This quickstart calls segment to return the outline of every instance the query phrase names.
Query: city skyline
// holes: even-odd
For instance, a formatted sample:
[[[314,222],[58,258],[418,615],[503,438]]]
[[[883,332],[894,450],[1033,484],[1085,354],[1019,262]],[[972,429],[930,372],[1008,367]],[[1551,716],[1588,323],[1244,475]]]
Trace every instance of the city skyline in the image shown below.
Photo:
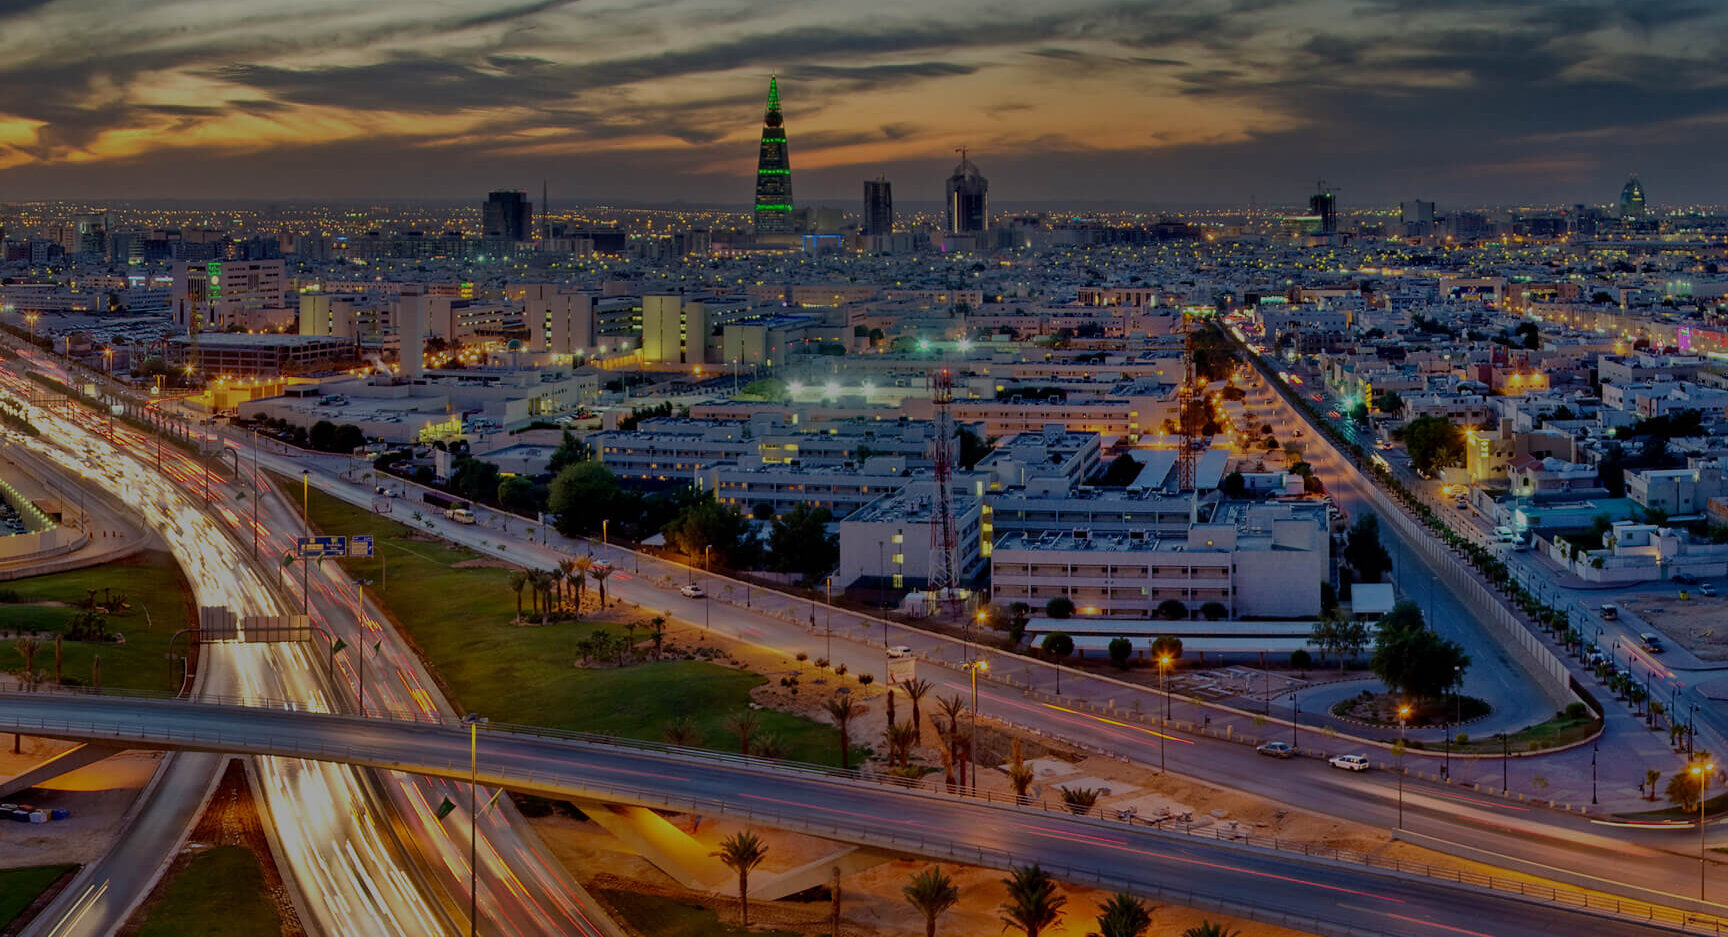
[[[1298,204],[1316,177],[1339,183],[1341,208],[1419,197],[1457,204],[1609,202],[1630,171],[1657,180],[1653,205],[1728,199],[1693,163],[1718,134],[1728,102],[1709,77],[1708,37],[1721,34],[1722,14],[1704,5],[1601,1],[1433,8],[1398,0],[1321,0],[1071,4],[1058,15],[1032,2],[1005,2],[987,18],[951,5],[889,3],[858,12],[830,3],[697,6],[684,0],[451,4],[232,6],[176,0],[119,6],[97,0],[14,0],[0,5],[11,99],[0,111],[0,199],[165,197],[452,198],[491,188],[530,188],[545,178],[559,200],[749,205],[763,81],[777,71],[799,136],[799,188],[817,200],[855,200],[859,180],[887,173],[907,204],[939,200],[954,147],[964,145],[988,163],[1002,201],[1112,201],[1176,205]]]

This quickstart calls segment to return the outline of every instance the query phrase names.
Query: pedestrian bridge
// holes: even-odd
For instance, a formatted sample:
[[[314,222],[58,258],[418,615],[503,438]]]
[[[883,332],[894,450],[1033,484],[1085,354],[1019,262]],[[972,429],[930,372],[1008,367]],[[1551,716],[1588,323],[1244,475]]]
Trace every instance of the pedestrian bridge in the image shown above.
[[[321,760],[461,780],[539,795],[641,810],[641,819],[669,812],[718,817],[821,837],[881,853],[1002,868],[1036,861],[1065,882],[1130,891],[1147,899],[1217,911],[1311,933],[1352,937],[1427,937],[1446,932],[1511,937],[1547,933],[1613,937],[1667,932],[1726,933],[1728,919],[1561,887],[1338,853],[1316,854],[1289,844],[1229,841],[1127,822],[878,782],[847,772],[579,734],[500,726],[469,727],[434,717],[332,715],[274,706],[52,693],[0,693],[0,730],[92,743],[105,749],[189,750]]]

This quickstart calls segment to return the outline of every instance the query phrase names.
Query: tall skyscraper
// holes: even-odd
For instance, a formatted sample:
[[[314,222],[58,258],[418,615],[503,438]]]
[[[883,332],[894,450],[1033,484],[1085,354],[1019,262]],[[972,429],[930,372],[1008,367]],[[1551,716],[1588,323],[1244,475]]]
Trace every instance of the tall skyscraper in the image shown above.
[[[1423,237],[1432,233],[1436,218],[1435,205],[1433,201],[1414,200],[1401,202],[1401,221],[1404,235],[1408,237]]]
[[[960,148],[961,160],[946,183],[948,232],[952,234],[967,234],[984,232],[989,226],[988,181],[967,158],[965,148]]]
[[[1319,218],[1321,235],[1329,236],[1337,234],[1336,197],[1335,191],[1323,180],[1317,184],[1317,192],[1309,199],[1310,214]]]
[[[496,191],[490,192],[483,208],[483,236],[491,238],[502,238],[518,242],[532,240],[532,205],[526,193],[519,191]]]
[[[1646,214],[1646,203],[1644,190],[1637,175],[1633,174],[1625,184],[1620,195],[1620,214],[1623,219],[1642,219]]]
[[[881,236],[893,233],[893,206],[891,184],[884,176],[879,176],[876,180],[864,180],[863,213],[862,234],[866,236]]]
[[[766,240],[790,243],[796,232],[787,141],[776,76],[771,77],[761,139],[755,193],[754,219],[757,236]]]

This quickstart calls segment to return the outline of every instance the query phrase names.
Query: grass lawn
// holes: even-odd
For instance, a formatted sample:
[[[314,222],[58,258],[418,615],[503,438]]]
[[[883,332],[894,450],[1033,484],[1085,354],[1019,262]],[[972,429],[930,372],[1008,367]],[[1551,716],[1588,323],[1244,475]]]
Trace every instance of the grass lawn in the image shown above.
[[[4,929],[21,915],[33,901],[67,872],[76,869],[77,865],[64,864],[0,870],[0,931]]]
[[[576,667],[575,642],[599,628],[623,635],[624,625],[581,621],[526,628],[513,626],[517,597],[508,584],[509,570],[493,566],[456,566],[480,556],[314,490],[309,500],[313,527],[330,535],[375,534],[377,551],[388,559],[388,583],[384,583],[383,559],[342,560],[356,577],[373,580],[372,590],[401,622],[462,707],[501,722],[605,733],[660,741],[664,727],[680,714],[688,718],[708,748],[737,751],[736,739],[725,727],[729,718],[746,710],[750,691],[766,681],[761,675],[698,660],[638,661],[623,667]],[[789,713],[762,709],[758,734],[778,737],[786,759],[830,765],[839,764],[839,733],[831,726]],[[413,504],[396,501],[401,520],[412,523]],[[279,477],[278,484],[300,484]]]
[[[772,937],[797,937],[793,931],[746,929],[721,922],[716,912],[701,905],[658,896],[605,888],[597,893],[638,932],[663,937]]]
[[[1467,734],[1468,741],[1462,745],[1454,743],[1454,750],[1467,753],[1498,753],[1508,748],[1512,752],[1536,751],[1564,746],[1587,738],[1600,728],[1601,722],[1592,713],[1580,718],[1573,718],[1562,715],[1525,728],[1509,735],[1504,747],[1502,741],[1491,736],[1479,737]]]
[[[136,937],[177,937],[193,934],[221,937],[277,937],[281,932],[281,920],[266,890],[262,867],[254,853],[241,845],[216,846],[194,857],[171,881],[159,901],[148,907]]]
[[[100,566],[0,583],[0,594],[16,594],[17,603],[0,604],[0,630],[35,632],[44,638],[34,664],[52,680],[55,676],[54,634],[61,633],[93,588],[102,602],[104,589],[127,594],[129,607],[108,617],[108,631],[124,634],[126,644],[63,641],[61,676],[67,684],[90,685],[94,658],[100,654],[102,687],[160,691],[173,689],[165,656],[172,634],[193,624],[192,594],[171,554],[152,550]],[[23,662],[10,641],[0,641],[0,670],[16,671]],[[177,653],[185,652],[188,640],[184,636],[174,645]],[[28,605],[32,602],[57,602],[63,605]]]

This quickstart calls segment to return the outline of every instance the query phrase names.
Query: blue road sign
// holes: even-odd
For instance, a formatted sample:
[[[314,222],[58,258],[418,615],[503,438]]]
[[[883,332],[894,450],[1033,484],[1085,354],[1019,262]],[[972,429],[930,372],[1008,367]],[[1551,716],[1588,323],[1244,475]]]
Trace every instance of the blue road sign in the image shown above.
[[[342,557],[347,554],[347,538],[342,536],[315,536],[298,538],[299,553],[302,557],[311,558]]]

